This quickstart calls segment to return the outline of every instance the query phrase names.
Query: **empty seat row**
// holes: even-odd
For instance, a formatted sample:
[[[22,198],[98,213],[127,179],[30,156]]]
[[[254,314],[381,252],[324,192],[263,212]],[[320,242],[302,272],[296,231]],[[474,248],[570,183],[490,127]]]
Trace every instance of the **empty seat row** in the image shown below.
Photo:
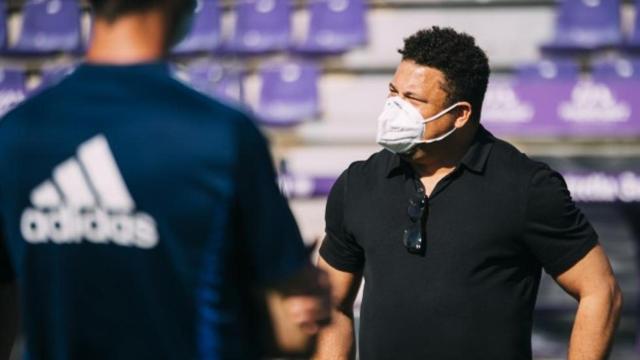
[[[309,61],[301,61],[287,60],[265,63],[260,66],[259,75],[261,82],[259,98],[254,110],[257,119],[264,125],[280,127],[291,126],[315,117],[319,114],[318,85],[321,71],[317,64]],[[238,104],[246,102],[244,96],[243,84],[245,75],[242,69],[235,67],[227,67],[208,61],[199,61],[186,67],[177,69],[176,76],[189,84],[196,89],[208,95]]]
[[[222,36],[220,3],[216,0],[199,0],[195,10],[193,27],[189,35],[173,51],[178,54],[187,54],[197,52],[209,52],[241,54],[260,54],[269,52],[290,50],[303,53],[316,54],[335,54],[345,52],[366,43],[367,35],[365,18],[366,12],[366,4],[364,0],[312,0],[308,2],[309,24],[305,38],[300,42],[294,41],[291,28],[293,9],[292,0],[237,0],[234,5],[235,23],[232,35],[226,39]]]
[[[177,54],[187,54],[203,52],[258,54],[276,51],[291,50],[310,54],[341,53],[366,43],[367,37],[365,22],[366,6],[364,0],[313,0],[309,2],[310,23],[304,41],[294,42],[291,28],[293,5],[292,0],[237,0],[234,5],[235,23],[232,35],[228,38],[222,37],[221,5],[218,0],[197,0],[192,30],[187,36],[173,51]],[[22,10],[23,20],[17,43],[9,47],[6,22],[7,18],[6,0],[0,0],[0,47],[5,53],[25,55],[59,52],[81,53],[85,47],[82,34],[81,17],[82,11],[77,0],[27,0]]]
[[[556,15],[555,35],[550,43],[543,45],[542,50],[551,53],[560,53],[580,51],[588,51],[611,47],[617,47],[632,51],[640,50],[640,0],[636,0],[636,18],[634,26],[630,34],[624,34],[622,30],[621,17],[621,0],[564,0],[559,3]]]
[[[512,76],[491,78],[483,109],[482,121],[490,129],[501,135],[534,136],[640,136],[640,105],[637,101],[637,90],[640,86],[640,59],[619,58],[594,62],[589,75],[582,74],[577,63],[566,60],[546,60],[539,63],[522,65]],[[316,63],[309,61],[279,60],[262,64],[258,70],[259,86],[257,101],[251,103],[256,118],[265,126],[290,127],[318,117],[321,113],[319,97],[319,82],[322,71]],[[203,93],[236,104],[247,104],[244,88],[246,72],[236,64],[229,66],[206,60],[175,67],[175,76]],[[0,83],[0,91],[8,91],[8,99],[17,99],[15,90],[26,94],[24,73],[16,70],[5,70]],[[57,81],[68,73],[70,69],[50,69],[43,72],[41,89]]]
[[[6,21],[6,0],[0,0],[0,48],[6,53],[22,55],[45,54],[58,52],[81,53],[85,47],[81,30],[81,10],[77,0],[27,0],[22,8],[23,18],[21,30],[16,44],[9,46],[8,41]]]
[[[482,120],[487,127],[499,134],[528,137],[533,136],[575,136],[598,137],[602,136],[627,137],[640,135],[640,105],[637,101],[637,90],[640,86],[640,60],[622,59],[605,60],[594,63],[589,74],[583,75],[576,63],[567,60],[557,61],[546,61],[521,66],[514,75],[506,78],[494,78],[490,83],[483,107]]]
[[[556,61],[546,60],[539,63],[521,65],[512,76],[492,78],[483,108],[483,122],[491,129],[502,135],[529,136],[636,136],[640,135],[640,104],[635,99],[640,83],[640,60],[620,58],[613,60],[595,61],[589,74],[582,74],[577,63],[567,60]],[[253,107],[256,116],[263,124],[271,126],[292,126],[317,117],[321,113],[318,84],[321,74],[319,67],[311,62],[289,60],[263,64],[258,72],[261,83],[258,100]],[[199,62],[184,70],[194,87],[212,96],[229,98],[232,93],[236,102],[245,102],[242,96],[243,73],[235,69],[224,75],[225,71],[222,66],[206,62]]]

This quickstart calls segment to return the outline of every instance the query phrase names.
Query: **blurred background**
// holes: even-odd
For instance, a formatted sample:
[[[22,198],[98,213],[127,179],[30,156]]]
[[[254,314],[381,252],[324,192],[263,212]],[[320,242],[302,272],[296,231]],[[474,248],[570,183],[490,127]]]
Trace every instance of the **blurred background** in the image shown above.
[[[192,32],[171,52],[174,76],[200,91],[252,112],[270,139],[280,175],[280,181],[309,244],[323,237],[325,199],[335,179],[352,161],[365,159],[380,148],[375,144],[376,119],[383,106],[387,88],[400,57],[396,50],[402,46],[402,40],[417,30],[435,25],[446,26],[472,34],[491,59],[492,75],[482,117],[483,124],[495,134],[511,142],[532,157],[545,161],[564,174],[573,196],[598,230],[622,287],[626,301],[612,359],[640,359],[638,316],[640,213],[640,11],[640,1],[613,0],[335,0],[198,0]],[[83,0],[0,0],[0,115],[27,98],[65,78],[82,59],[91,30],[91,11]],[[535,359],[563,359],[577,304],[545,275],[538,300],[533,344]]]

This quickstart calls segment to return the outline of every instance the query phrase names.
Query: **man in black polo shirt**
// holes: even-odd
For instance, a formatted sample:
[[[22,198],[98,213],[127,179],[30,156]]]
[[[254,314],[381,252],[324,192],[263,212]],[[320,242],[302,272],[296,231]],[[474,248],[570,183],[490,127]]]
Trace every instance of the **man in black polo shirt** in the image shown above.
[[[386,148],[364,161],[354,163],[340,176],[329,197],[326,214],[326,238],[321,248],[319,266],[328,271],[336,304],[332,325],[321,332],[316,358],[321,359],[339,359],[354,355],[352,304],[362,279],[366,278],[360,324],[360,359],[509,360],[531,358],[532,314],[543,268],[579,303],[569,348],[569,359],[604,359],[608,353],[622,302],[620,292],[608,261],[589,222],[573,203],[563,178],[545,164],[533,161],[509,144],[494,137],[479,124],[480,112],[490,72],[487,57],[470,36],[449,29],[433,28],[419,32],[405,40],[401,62],[389,87],[389,96],[378,122],[378,143]]]

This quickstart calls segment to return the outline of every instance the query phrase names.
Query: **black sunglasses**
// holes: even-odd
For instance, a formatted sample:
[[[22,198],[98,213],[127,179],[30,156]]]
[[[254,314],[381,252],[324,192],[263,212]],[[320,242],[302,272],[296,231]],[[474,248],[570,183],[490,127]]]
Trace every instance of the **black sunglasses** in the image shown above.
[[[408,213],[411,223],[404,231],[403,236],[403,243],[408,252],[415,254],[421,254],[424,250],[424,243],[422,231],[422,222],[425,212],[427,199],[421,186],[419,186],[417,192],[409,199]]]

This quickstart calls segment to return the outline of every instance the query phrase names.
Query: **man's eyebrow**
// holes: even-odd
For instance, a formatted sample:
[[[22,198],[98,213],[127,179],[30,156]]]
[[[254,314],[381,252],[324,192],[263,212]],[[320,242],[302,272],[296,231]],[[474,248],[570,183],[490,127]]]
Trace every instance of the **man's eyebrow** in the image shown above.
[[[403,95],[409,98],[422,102],[429,102],[421,96],[410,91],[406,91],[408,92],[404,92]],[[389,83],[389,86],[392,92],[393,91],[398,92],[397,88],[395,87],[393,83]]]

